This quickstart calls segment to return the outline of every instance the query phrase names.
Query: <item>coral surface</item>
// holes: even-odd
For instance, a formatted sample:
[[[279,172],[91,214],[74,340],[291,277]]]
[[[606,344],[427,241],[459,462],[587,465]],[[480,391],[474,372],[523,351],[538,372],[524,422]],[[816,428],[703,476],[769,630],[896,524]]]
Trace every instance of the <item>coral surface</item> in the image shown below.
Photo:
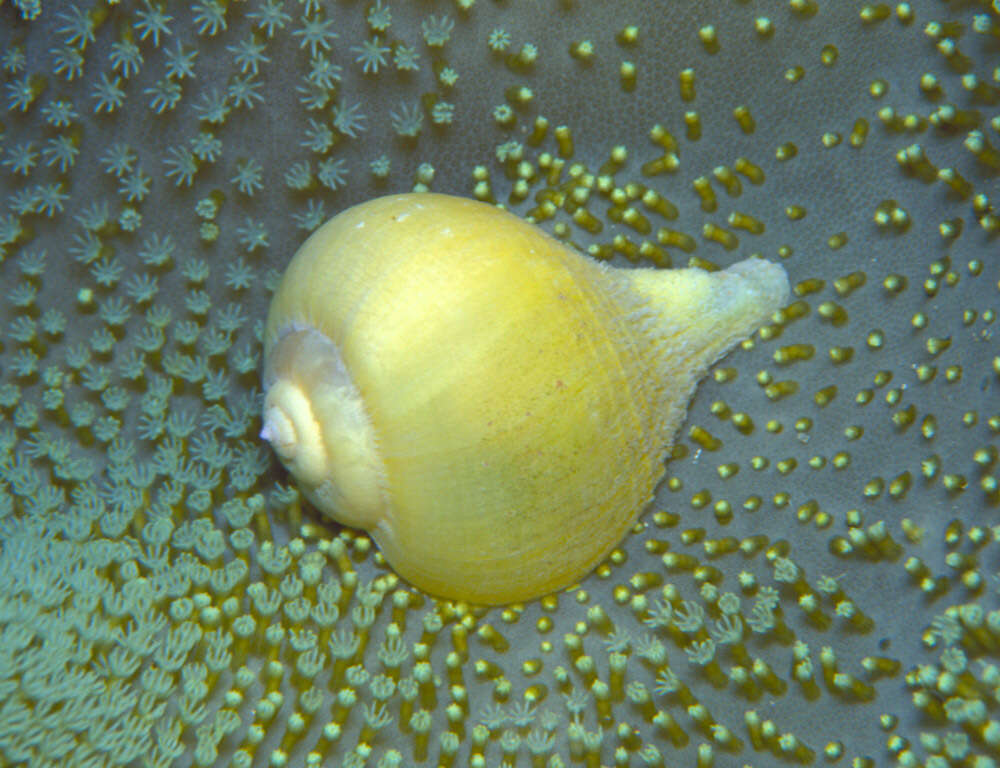
[[[998,261],[1000,146],[1000,11],[996,2],[929,0],[909,3],[586,0],[0,0],[0,764],[40,766],[720,766],[830,765],[991,768],[1000,759],[1000,587]],[[260,439],[260,329],[277,276],[308,233],[350,203],[414,188],[462,194],[502,204],[591,255],[617,264],[725,266],[754,253],[782,262],[793,280],[793,302],[717,366],[696,394],[655,502],[610,559],[576,588],[533,602],[488,610],[433,600],[394,576],[366,536],[331,525],[308,506]]]

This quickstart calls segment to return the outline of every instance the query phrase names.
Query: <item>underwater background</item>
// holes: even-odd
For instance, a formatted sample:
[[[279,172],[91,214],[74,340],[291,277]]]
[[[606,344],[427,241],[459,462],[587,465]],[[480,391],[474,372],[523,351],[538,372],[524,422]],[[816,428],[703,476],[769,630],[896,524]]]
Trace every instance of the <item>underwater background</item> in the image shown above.
[[[914,3],[552,0],[202,0],[198,2],[0,0],[0,766],[733,766],[818,765],[988,768],[1000,758],[1000,498],[998,494],[1000,241],[1000,10],[997,3],[926,0]],[[593,256],[621,265],[723,267],[754,253],[784,264],[795,288],[792,303],[713,369],[696,393],[655,502],[610,559],[577,587],[532,603],[488,610],[434,600],[395,578],[367,537],[318,517],[260,439],[260,337],[270,295],[284,266],[308,234],[337,211],[373,196],[424,188],[498,202]]]

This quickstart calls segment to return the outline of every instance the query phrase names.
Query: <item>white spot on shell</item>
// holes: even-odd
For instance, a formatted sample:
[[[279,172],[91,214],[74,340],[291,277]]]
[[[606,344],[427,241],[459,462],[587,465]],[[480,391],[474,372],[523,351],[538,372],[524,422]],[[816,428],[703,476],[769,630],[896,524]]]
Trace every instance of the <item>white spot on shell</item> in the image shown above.
[[[408,219],[409,213],[404,212],[395,217],[395,221],[398,223],[404,221],[407,217]]]
[[[288,334],[302,331],[315,330],[314,326],[304,320],[294,319],[280,326],[275,336],[276,342]]]
[[[361,229],[365,227],[366,226],[366,222],[362,220],[363,221],[359,221],[356,225],[356,229]]]

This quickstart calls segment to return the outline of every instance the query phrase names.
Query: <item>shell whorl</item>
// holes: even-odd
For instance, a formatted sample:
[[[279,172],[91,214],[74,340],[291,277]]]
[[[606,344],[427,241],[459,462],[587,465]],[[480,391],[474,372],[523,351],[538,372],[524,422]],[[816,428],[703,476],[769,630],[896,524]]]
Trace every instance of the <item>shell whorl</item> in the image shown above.
[[[386,507],[385,492],[385,471],[378,449],[375,433],[361,394],[351,378],[337,346],[322,332],[313,328],[296,326],[281,332],[268,353],[264,379],[265,399],[261,437],[269,442],[286,467],[295,475],[306,496],[324,513],[350,526],[372,529],[383,519]]]

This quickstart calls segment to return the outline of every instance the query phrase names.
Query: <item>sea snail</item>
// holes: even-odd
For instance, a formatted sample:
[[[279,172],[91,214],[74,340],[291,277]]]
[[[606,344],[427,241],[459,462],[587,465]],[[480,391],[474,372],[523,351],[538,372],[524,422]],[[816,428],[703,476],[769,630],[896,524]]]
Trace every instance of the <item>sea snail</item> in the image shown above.
[[[530,599],[571,585],[599,563],[631,528],[664,473],[666,453],[695,387],[709,365],[785,303],[790,289],[782,267],[753,257],[714,274],[700,269],[617,269],[592,261],[515,215],[485,203],[440,194],[420,193],[381,197],[345,210],[314,232],[291,260],[272,300],[265,332],[263,438],[269,441],[305,496],[321,511],[345,525],[368,530],[397,574],[435,596],[495,605]]]

